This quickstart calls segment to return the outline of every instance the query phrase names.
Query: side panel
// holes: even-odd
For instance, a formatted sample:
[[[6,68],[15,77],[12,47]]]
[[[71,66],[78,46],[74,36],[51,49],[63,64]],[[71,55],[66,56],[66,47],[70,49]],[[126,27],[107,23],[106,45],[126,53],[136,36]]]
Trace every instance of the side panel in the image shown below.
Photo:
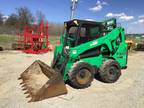
[[[88,58],[86,58],[80,60],[88,63],[95,67],[100,67],[102,64],[103,63],[102,59],[102,55],[99,55],[99,56]]]
[[[62,52],[63,45],[57,45],[59,46],[55,46],[54,53],[54,59],[56,57],[58,53],[61,54]]]
[[[122,69],[123,68],[127,66],[127,55],[128,57],[127,52],[127,44],[126,43],[122,43],[122,45],[121,43],[117,51],[113,56],[114,57],[116,61],[118,61]]]
[[[120,32],[121,36],[120,34],[121,38],[121,42],[120,45],[119,45],[117,50],[115,54],[112,56],[114,57],[116,61],[118,61],[121,67],[121,68],[125,68],[127,65],[127,56],[128,58],[127,49],[127,45],[125,41],[125,36],[124,29],[121,29]]]
[[[68,63],[66,65],[64,72],[63,80],[65,81],[69,78],[67,76],[68,74],[68,73],[72,67],[74,63],[75,62],[68,61]]]

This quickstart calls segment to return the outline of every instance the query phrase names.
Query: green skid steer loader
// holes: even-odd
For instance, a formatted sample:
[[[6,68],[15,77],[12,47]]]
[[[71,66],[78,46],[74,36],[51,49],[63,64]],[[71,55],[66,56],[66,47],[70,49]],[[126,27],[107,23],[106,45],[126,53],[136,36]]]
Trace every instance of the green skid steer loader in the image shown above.
[[[108,83],[112,83],[116,82],[119,78],[121,74],[121,69],[126,69],[127,65],[127,44],[125,43],[125,39],[124,28],[117,26],[116,19],[110,19],[102,22],[98,22],[82,20],[74,19],[75,20],[68,21],[64,23],[64,31],[60,39],[60,45],[56,46],[54,52],[54,58],[52,62],[51,67],[42,62],[38,60],[36,61],[21,74],[19,79],[23,79],[22,83],[23,90],[26,90],[25,94],[30,94],[26,97],[31,97],[30,102],[39,101],[44,99],[61,95],[67,93],[66,82],[75,88],[80,89],[85,88],[89,86],[93,80],[95,75],[98,75],[103,82]]]

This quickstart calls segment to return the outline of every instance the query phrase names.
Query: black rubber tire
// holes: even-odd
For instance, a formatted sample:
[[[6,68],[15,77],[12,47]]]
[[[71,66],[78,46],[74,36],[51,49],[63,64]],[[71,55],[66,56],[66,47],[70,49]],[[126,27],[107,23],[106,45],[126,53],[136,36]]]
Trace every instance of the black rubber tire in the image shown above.
[[[71,69],[69,73],[68,72],[69,81],[68,81],[70,85],[71,86],[75,88],[80,89],[86,88],[90,86],[92,81],[93,81],[94,77],[95,71],[94,67],[93,67],[89,64],[85,62],[79,61],[75,63],[74,64]]]
[[[121,75],[121,69],[119,63],[117,61],[113,60],[110,59],[110,60],[105,61],[102,66],[101,66],[99,75],[101,80],[102,81],[106,83],[113,83],[117,81]]]
[[[3,51],[3,47],[0,46],[0,51]]]

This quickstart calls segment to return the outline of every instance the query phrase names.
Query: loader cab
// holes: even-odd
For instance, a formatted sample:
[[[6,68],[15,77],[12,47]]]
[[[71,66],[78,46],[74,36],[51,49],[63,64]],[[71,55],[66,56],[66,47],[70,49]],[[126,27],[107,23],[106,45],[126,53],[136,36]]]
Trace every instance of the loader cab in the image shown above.
[[[100,22],[89,21],[81,20],[74,19],[74,20],[69,21],[64,23],[65,27],[64,33],[66,34],[65,40],[64,44],[65,42],[65,46],[69,46],[74,47],[81,44],[88,42],[103,36],[105,33],[103,32],[104,28],[103,24]]]
[[[110,32],[117,27],[116,19],[114,18],[110,19],[109,19],[102,22],[89,21],[85,20],[80,20],[76,19],[68,21],[64,23],[65,28],[64,30],[64,34],[66,34],[64,43],[65,45],[63,46],[69,46],[74,47],[81,44],[88,42],[101,37]]]

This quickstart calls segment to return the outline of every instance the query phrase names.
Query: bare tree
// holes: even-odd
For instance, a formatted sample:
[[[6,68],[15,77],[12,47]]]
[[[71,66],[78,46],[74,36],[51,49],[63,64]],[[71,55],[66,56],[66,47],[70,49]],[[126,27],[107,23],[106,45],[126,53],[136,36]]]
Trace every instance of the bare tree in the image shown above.
[[[51,35],[58,36],[62,33],[63,29],[63,24],[59,23],[51,22],[49,24],[49,34]]]
[[[18,22],[20,26],[30,25],[34,22],[34,18],[30,10],[26,7],[22,7],[15,9],[17,10]]]
[[[15,27],[18,21],[18,16],[17,15],[13,13],[14,14],[11,14],[7,20],[6,19],[5,25],[10,26],[11,26]]]
[[[4,24],[3,23],[3,15],[0,11],[0,25]]]
[[[38,10],[36,13],[36,20],[38,24],[43,20],[43,21],[47,20],[45,18],[45,16],[42,12]]]

